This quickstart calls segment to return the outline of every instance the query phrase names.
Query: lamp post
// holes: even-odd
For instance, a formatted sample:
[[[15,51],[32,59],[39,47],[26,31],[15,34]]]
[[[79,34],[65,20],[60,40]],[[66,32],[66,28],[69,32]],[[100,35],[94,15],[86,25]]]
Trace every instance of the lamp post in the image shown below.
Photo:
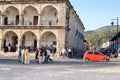
[[[119,24],[119,17],[115,18],[117,19],[110,19],[112,20],[111,24],[113,27],[114,23],[113,20],[116,20],[117,22],[117,34],[116,32],[117,40],[117,48],[116,46],[117,50],[116,48],[117,52],[118,55],[118,34],[119,30],[118,32]]]

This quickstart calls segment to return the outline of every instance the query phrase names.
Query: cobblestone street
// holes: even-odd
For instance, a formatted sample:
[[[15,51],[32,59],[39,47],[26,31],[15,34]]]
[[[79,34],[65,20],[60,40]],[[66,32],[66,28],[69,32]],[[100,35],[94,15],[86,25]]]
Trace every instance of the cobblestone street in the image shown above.
[[[109,62],[91,62],[87,63],[85,62],[81,59],[70,59],[72,60],[66,59],[55,59],[54,62],[53,62],[46,64],[38,64],[36,63],[32,60],[30,64],[29,65],[25,65],[18,62],[17,59],[17,58],[10,59],[6,59],[2,57],[1,59],[0,57],[0,80],[119,80],[120,78],[119,73],[120,75],[120,60],[118,58],[114,59],[110,59],[112,60]]]

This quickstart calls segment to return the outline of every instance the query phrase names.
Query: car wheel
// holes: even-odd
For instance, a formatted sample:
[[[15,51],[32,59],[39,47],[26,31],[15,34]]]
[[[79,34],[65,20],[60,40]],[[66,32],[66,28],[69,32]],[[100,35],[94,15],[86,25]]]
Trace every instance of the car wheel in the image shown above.
[[[86,57],[85,62],[89,62],[89,59],[87,58]]]
[[[106,62],[107,62],[107,59],[104,58],[103,61]]]

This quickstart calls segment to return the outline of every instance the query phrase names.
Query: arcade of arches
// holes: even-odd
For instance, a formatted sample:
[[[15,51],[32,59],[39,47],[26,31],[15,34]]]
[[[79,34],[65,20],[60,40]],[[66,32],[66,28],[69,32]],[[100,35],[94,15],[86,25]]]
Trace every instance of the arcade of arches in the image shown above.
[[[59,20],[58,15],[58,10],[52,6],[47,6],[41,10],[41,12],[36,9],[36,8],[32,6],[28,6],[21,10],[23,11],[20,11],[17,7],[11,6],[10,6],[6,8],[4,12],[0,11],[0,15],[1,13],[2,15],[0,18],[0,24],[3,25],[23,25],[27,26],[32,25],[40,25],[44,26],[49,25],[58,25],[58,18]]]
[[[23,47],[27,46],[25,47],[40,48],[42,46],[47,46],[45,45],[50,46],[52,45],[53,47],[57,47],[57,39],[56,35],[52,32],[48,31],[43,33],[42,36],[38,35],[37,36],[34,32],[28,31],[27,31],[22,34],[20,35],[22,36],[18,36],[18,34],[12,31],[9,31],[5,33],[3,38],[2,41],[2,46],[0,47],[7,49],[8,49],[8,46],[11,46],[11,51],[14,52],[18,49],[18,45],[20,48],[20,46]],[[38,39],[39,38],[41,39]]]

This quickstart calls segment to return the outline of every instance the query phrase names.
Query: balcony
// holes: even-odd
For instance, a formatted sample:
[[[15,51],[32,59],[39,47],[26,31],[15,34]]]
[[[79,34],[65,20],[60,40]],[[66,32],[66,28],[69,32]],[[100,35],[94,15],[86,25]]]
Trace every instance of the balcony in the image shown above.
[[[22,25],[2,25],[1,24],[0,29],[4,30],[2,29],[33,29],[31,30],[36,29],[41,29],[39,30],[48,29],[65,29],[65,27],[63,26],[36,26],[32,25],[28,26]]]
[[[32,20],[24,20],[23,23],[24,26],[36,25],[35,24],[34,25]]]
[[[40,25],[45,26],[57,26],[58,25],[58,21],[54,20],[41,20],[40,23]],[[22,22],[23,27],[24,26],[25,26],[35,25],[33,26],[38,25],[38,21],[29,20],[25,20],[23,21]],[[4,24],[2,25],[18,25],[19,24],[19,20],[12,19],[10,20],[4,20]]]
[[[5,20],[4,25],[15,25],[15,20],[9,20],[7,21],[6,22]]]
[[[51,26],[59,24],[58,23],[58,21],[56,20],[41,20],[41,25],[46,26],[47,25]]]

